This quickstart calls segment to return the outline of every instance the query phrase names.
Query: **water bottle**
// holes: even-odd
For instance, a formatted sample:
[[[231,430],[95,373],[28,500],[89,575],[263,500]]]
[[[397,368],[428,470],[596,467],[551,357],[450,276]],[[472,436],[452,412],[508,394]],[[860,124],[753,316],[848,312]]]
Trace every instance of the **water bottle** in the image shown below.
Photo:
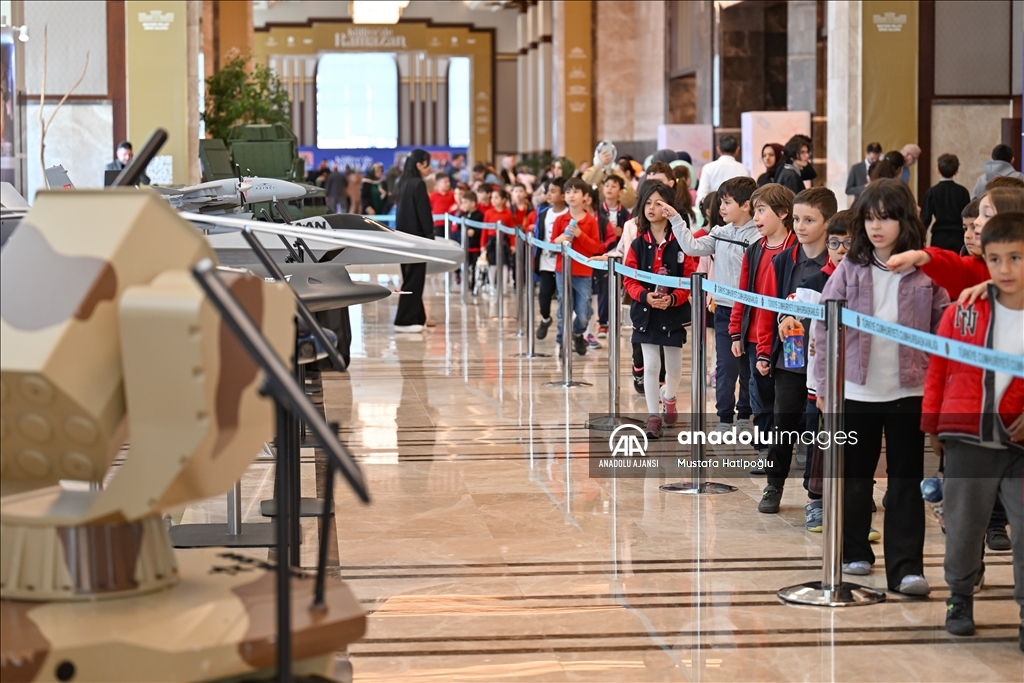
[[[798,324],[797,328],[791,330],[783,340],[783,347],[784,367],[788,369],[795,369],[802,368],[806,365],[804,350],[804,330],[802,326]]]
[[[655,293],[662,296],[670,293],[670,287],[666,285],[656,285]],[[665,266],[661,266],[656,274],[661,275],[668,275],[668,271]]]
[[[920,486],[923,500],[932,506],[932,510],[939,522],[941,528],[944,529],[943,490],[942,479],[938,477],[930,477],[922,480]]]
[[[568,233],[568,229],[574,229],[578,226],[578,222],[574,219],[570,219],[567,230],[565,234],[567,241],[571,244],[575,236],[576,235]]]

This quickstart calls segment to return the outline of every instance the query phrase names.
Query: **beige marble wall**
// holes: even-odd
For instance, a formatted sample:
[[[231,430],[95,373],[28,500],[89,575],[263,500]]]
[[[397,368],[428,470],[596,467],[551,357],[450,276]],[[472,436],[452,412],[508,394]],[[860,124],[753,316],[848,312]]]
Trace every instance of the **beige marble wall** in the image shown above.
[[[627,141],[656,139],[658,125],[667,123],[667,89],[664,64],[667,14],[664,0],[644,2],[596,2],[595,80],[594,97],[597,116],[596,138]]]
[[[63,95],[72,87],[82,72],[88,52],[88,66],[82,81],[75,90],[75,95],[91,95],[106,96],[107,90],[106,3],[102,0],[79,0],[73,1],[24,2],[24,20],[29,29],[30,40],[24,45],[25,65],[25,89],[28,94],[40,94],[44,27],[47,34],[47,59],[46,88],[47,94]]]
[[[60,109],[49,128],[46,139],[46,166],[63,165],[73,183],[80,188],[103,187],[104,168],[114,157],[110,142],[113,136],[112,104],[108,103],[76,104],[67,103]],[[40,138],[39,105],[30,103],[26,106],[27,148],[27,169],[28,191],[25,196],[31,201],[37,191],[44,188],[43,175],[39,160]],[[44,107],[44,116],[48,119],[56,107],[49,104]]]
[[[991,159],[991,149],[1001,141],[1001,119],[1011,116],[1010,102],[1000,103],[934,103],[932,110],[932,159],[934,163],[940,154],[951,153],[957,155],[960,161],[960,170],[955,180],[972,191],[977,180],[983,171],[983,163]],[[933,170],[933,180],[937,182],[940,176]]]

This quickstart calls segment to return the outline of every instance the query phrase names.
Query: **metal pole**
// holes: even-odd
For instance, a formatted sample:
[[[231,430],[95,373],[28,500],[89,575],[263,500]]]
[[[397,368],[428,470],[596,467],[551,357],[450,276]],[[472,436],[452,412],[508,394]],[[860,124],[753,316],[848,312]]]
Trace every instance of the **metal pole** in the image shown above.
[[[516,336],[521,339],[524,335],[524,326],[525,322],[524,317],[524,285],[523,248],[525,241],[525,235],[520,228],[516,228],[516,244],[517,246],[514,257],[515,287],[517,330]]]
[[[446,211],[444,215],[443,223],[444,227],[444,238],[448,240],[450,233],[450,217],[448,212]],[[447,271],[445,273],[445,291],[446,295],[450,295],[451,291],[451,272]]]
[[[706,434],[706,309],[703,304],[703,283],[706,273],[699,272],[691,275],[691,380],[691,412],[690,429],[696,434]],[[719,483],[706,481],[706,470],[704,463],[706,449],[702,439],[695,438],[691,447],[691,457],[699,462],[698,467],[694,468],[693,479],[689,481],[662,485],[660,489],[667,492],[702,495],[728,493],[736,491],[737,487]]]
[[[503,284],[504,278],[503,274],[504,262],[504,258],[502,240],[502,236],[499,223],[494,223],[496,251],[495,266],[496,264],[496,282],[494,284],[497,303],[497,317],[500,323],[504,317],[504,291]]]
[[[475,267],[475,264],[470,263],[470,254],[469,250],[466,220],[464,215],[460,221],[460,227],[461,241],[464,252],[464,261],[461,282],[461,298],[464,305],[469,303],[468,283],[470,276],[469,269]]]
[[[608,407],[607,414],[593,419],[586,424],[587,429],[602,431],[614,431],[618,426],[628,423],[639,424],[637,420],[619,415],[620,395],[619,379],[620,365],[620,337],[621,329],[619,318],[621,307],[621,287],[620,274],[614,270],[620,259],[618,255],[608,255],[608,262],[608,338]]]
[[[577,386],[593,386],[585,382],[573,382],[572,377],[571,358],[573,342],[572,328],[573,316],[572,287],[572,260],[569,255],[570,242],[561,242],[562,268],[562,284],[560,292],[560,309],[562,313],[562,333],[561,356],[563,367],[563,377],[561,382],[548,382],[545,386],[557,386],[567,388]]]
[[[289,465],[286,454],[289,449],[291,413],[285,406],[278,404],[276,408],[277,438],[277,456],[275,486],[275,498],[278,514],[275,522],[277,526],[276,588],[277,626],[277,673],[279,683],[290,683],[291,678],[291,598],[290,585],[291,571],[289,561],[289,530],[290,496]]]
[[[823,563],[822,580],[787,587],[778,591],[778,597],[787,602],[831,607],[874,604],[885,600],[885,593],[842,580],[842,544],[845,440],[829,438],[829,447],[823,451]],[[824,427],[826,433],[833,436],[844,430],[843,412],[845,381],[845,329],[841,321],[845,300],[827,300],[826,305],[826,342],[824,352],[825,384],[822,389],[825,404]]]
[[[241,483],[239,479],[232,486],[227,493],[227,534],[231,536],[238,536],[242,533],[241,514]]]
[[[526,354],[516,354],[517,357],[533,358],[538,357],[548,357],[548,354],[536,352],[535,343],[535,303],[534,299],[535,295],[533,256],[533,249],[528,237],[524,239],[524,277],[522,282],[516,285],[523,289],[525,317],[526,322],[527,350]]]

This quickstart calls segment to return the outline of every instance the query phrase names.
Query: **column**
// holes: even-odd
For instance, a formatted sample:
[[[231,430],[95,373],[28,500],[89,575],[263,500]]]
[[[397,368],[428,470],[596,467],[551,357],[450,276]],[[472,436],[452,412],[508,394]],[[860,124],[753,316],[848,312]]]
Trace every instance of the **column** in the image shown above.
[[[449,63],[449,58],[438,58],[436,64],[437,77],[436,82],[436,145],[445,146],[449,145],[448,124],[448,84],[447,79]]]
[[[198,50],[198,41],[192,42],[188,39],[188,3],[183,0],[130,0],[127,4],[126,41],[127,122],[128,138],[140,146],[158,126],[168,131],[168,140],[150,166],[149,174],[154,182],[184,184],[190,183],[192,164],[198,155],[191,143],[190,118],[198,116],[198,83],[189,79],[190,61],[189,49]],[[137,20],[140,14],[152,17],[151,21],[145,22]],[[190,107],[190,101],[195,105],[195,112]],[[193,131],[198,139],[198,128]]]
[[[844,194],[848,172],[853,164],[863,159],[861,131],[862,127],[862,2],[858,0],[845,0],[826,3],[827,9],[828,52],[827,57],[827,138],[828,160],[825,180],[839,200],[840,207],[848,206],[851,199]]]
[[[398,146],[404,146],[413,145],[411,121],[412,117],[411,72],[410,62],[414,57],[412,53],[400,52],[396,56],[399,79],[399,95],[398,99],[399,115],[399,133]]]
[[[517,44],[518,50],[517,67],[517,149],[523,153],[533,152],[528,143],[529,104],[528,99],[529,87],[527,81],[529,77],[527,26],[527,10],[520,4],[517,19]]]
[[[537,56],[535,73],[537,74],[538,84],[536,105],[534,109],[539,134],[537,140],[536,152],[550,152],[553,148],[553,101],[552,96],[554,84],[553,42],[553,3],[549,0],[542,0],[538,3],[537,18],[539,23]]]
[[[815,113],[816,105],[817,2],[813,0],[789,0],[787,10],[787,109],[791,111],[809,111]]]
[[[554,88],[556,120],[553,153],[557,155],[565,155],[577,163],[591,158],[593,145],[592,120],[592,105],[593,52],[592,37],[593,19],[592,14],[593,4],[587,0],[555,0],[554,5],[554,57],[556,82]],[[586,95],[581,94],[585,89]]]
[[[526,33],[525,40],[527,52],[527,73],[526,86],[527,98],[526,121],[526,150],[531,153],[536,152],[540,149],[539,143],[540,133],[537,106],[540,88],[537,55],[538,17],[540,13],[538,6],[532,5],[527,8],[526,21]]]

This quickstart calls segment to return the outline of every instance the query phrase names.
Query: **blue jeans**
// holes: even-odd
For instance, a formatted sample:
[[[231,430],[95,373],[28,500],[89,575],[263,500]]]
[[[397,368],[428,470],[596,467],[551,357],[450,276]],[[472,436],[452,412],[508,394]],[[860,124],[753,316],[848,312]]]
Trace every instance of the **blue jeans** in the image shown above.
[[[756,367],[757,359],[757,353],[756,344],[751,341],[744,344],[749,365],[750,378],[749,383],[749,396],[753,423],[764,433],[771,431],[774,423],[774,404],[775,400],[774,379],[773,375],[762,376]]]
[[[737,359],[732,353],[732,340],[728,330],[732,308],[717,304],[714,314],[714,324],[716,344],[716,411],[721,421],[729,424],[733,422],[734,412],[738,414],[739,419],[749,418],[751,414],[749,391],[750,377],[750,366],[745,354]],[[739,401],[736,400],[736,385],[738,378],[740,382]]]
[[[592,313],[591,299],[592,295],[592,276],[573,276],[571,279],[573,311],[575,315],[573,322],[572,329],[574,335],[581,335],[586,332]],[[561,302],[557,309],[557,322],[556,343],[562,343],[562,307]],[[562,289],[563,275],[560,271],[555,273],[557,291],[561,293]]]

